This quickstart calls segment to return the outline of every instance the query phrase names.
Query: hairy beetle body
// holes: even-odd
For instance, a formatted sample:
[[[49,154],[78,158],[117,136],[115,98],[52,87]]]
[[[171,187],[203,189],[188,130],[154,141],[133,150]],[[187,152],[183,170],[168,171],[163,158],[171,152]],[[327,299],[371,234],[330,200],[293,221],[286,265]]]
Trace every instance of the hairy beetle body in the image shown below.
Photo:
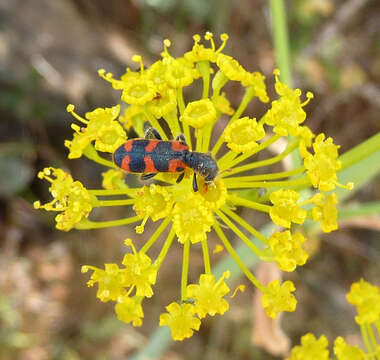
[[[214,159],[208,154],[190,151],[189,147],[186,143],[183,135],[178,136],[176,140],[170,141],[163,141],[157,131],[153,129],[149,129],[149,135],[157,137],[154,139],[131,139],[122,145],[114,152],[113,157],[114,162],[117,166],[126,171],[132,173],[142,173],[142,179],[147,179],[151,178],[160,172],[169,172],[173,173],[177,172],[181,173],[176,181],[179,182],[183,179],[186,167],[193,169],[194,173],[193,185],[194,191],[198,190],[196,179],[196,173],[204,177],[206,185],[211,184],[214,180],[218,173],[218,168]]]

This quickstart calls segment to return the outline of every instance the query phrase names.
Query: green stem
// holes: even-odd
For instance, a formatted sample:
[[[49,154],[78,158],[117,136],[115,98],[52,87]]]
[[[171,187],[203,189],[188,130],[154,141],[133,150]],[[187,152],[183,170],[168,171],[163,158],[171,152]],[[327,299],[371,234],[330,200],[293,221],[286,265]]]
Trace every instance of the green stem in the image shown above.
[[[280,78],[283,82],[289,86],[292,86],[292,80],[290,60],[289,41],[288,36],[287,23],[287,19],[285,7],[283,0],[270,0],[270,6],[272,18],[273,38],[275,50],[276,58],[277,65],[280,71]]]
[[[134,199],[126,199],[124,200],[96,200],[94,204],[93,205],[94,207],[98,207],[117,206],[126,206],[134,204],[137,201]]]
[[[162,249],[155,262],[154,265],[158,267],[156,268],[159,269],[166,256],[167,252],[168,252],[173,241],[175,236],[175,232],[173,227],[172,227]]]
[[[223,212],[248,231],[255,237],[261,241],[265,244],[269,243],[268,242],[267,238],[257,230],[254,228],[240,217],[237,213],[233,211],[226,206],[223,206],[222,209]]]
[[[84,149],[83,153],[87,158],[99,164],[112,168],[117,168],[117,166],[111,161],[105,159],[100,156],[99,155],[92,144],[90,144]]]
[[[255,202],[247,199],[241,198],[235,195],[228,195],[228,200],[234,204],[235,205],[247,207],[251,209],[252,209],[268,213],[270,212],[271,206]]]
[[[225,163],[220,163],[218,160],[218,164],[221,171],[228,169],[233,167],[257,153],[263,150],[271,145],[281,138],[281,136],[277,135],[273,135],[268,139],[252,150],[246,153],[240,155],[233,160],[229,162]]]
[[[366,217],[369,215],[376,215],[380,214],[380,201],[378,201],[374,202],[362,203],[357,206],[352,208],[348,207],[340,208],[339,211],[338,219],[341,220],[353,218],[358,217]]]
[[[310,184],[310,180],[306,177],[304,177],[297,179],[293,180],[277,181],[247,182],[243,182],[233,181],[233,178],[228,178],[223,181],[228,189],[259,188],[262,187],[262,188],[285,187],[296,187],[300,186],[305,187],[302,185]]]
[[[164,140],[168,140],[166,133],[164,131],[158,121],[149,110],[147,106],[142,106],[142,111],[143,109],[144,114],[148,119],[152,127],[156,129],[160,134]]]
[[[136,217],[132,217],[116,220],[98,222],[94,222],[87,219],[83,219],[78,223],[75,225],[75,229],[81,230],[90,229],[102,228],[118,226],[130,224],[138,221],[142,219],[142,217],[140,216],[134,216]]]
[[[246,266],[241,260],[236,252],[221,229],[218,223],[216,222],[213,226],[215,231],[222,242],[224,246],[237,265],[245,275],[252,283],[255,287],[257,287],[260,291],[264,293],[266,290],[265,286],[264,286],[260,283]]]
[[[203,88],[202,99],[208,98],[209,94],[210,80],[210,62],[206,60],[207,61],[200,61],[197,65],[197,67],[202,77],[203,81]]]
[[[367,157],[374,152],[380,149],[380,132],[375,135],[345,153],[338,158],[342,163],[342,167],[340,171],[349,167]]]
[[[152,236],[150,238],[143,246],[140,250],[141,253],[146,253],[155,242],[161,234],[167,227],[169,224],[171,220],[171,217],[167,217],[160,225],[156,230]]]
[[[298,140],[294,140],[294,141],[288,143],[288,144],[285,150],[280,154],[271,158],[270,158],[260,161],[253,162],[249,164],[237,167],[234,168],[227,172],[222,175],[222,177],[225,177],[233,175],[237,173],[242,172],[253,169],[266,166],[271,165],[280,161],[290,154],[293,150],[297,148],[299,142]],[[265,142],[259,145],[260,148],[261,146],[261,150],[265,147],[261,145],[267,144],[265,145],[269,146],[272,142],[273,144],[273,138],[271,138],[272,140],[269,145]]]
[[[206,274],[212,274],[211,269],[209,253],[208,246],[207,238],[203,240],[202,241],[202,248],[204,265]]]
[[[241,115],[255,95],[256,94],[255,90],[256,89],[252,86],[245,88],[245,93],[239,106],[230,120],[229,123],[231,123],[237,119],[239,119]],[[220,149],[224,141],[223,139],[223,135],[221,135],[212,150],[211,153],[213,156],[217,156],[216,155]]]
[[[369,340],[367,332],[366,327],[365,325],[360,325],[360,328],[363,341],[367,350],[367,353],[371,354],[373,351],[371,344]]]
[[[378,360],[380,360],[378,355],[377,348],[378,348],[377,345],[376,339],[371,326],[372,325],[368,324],[366,325],[367,329],[367,332],[369,336],[369,341],[370,341],[372,346],[375,350],[375,358]]]
[[[109,189],[111,190],[105,189],[91,189],[87,191],[92,195],[97,196],[110,196],[123,195],[127,195],[133,197],[135,197],[137,193],[142,188],[127,188],[123,189],[114,189],[116,190]]]
[[[261,252],[253,243],[248,237],[243,234],[233,222],[229,220],[227,216],[221,211],[220,210],[216,210],[215,212],[222,221],[240,238],[250,249],[256,256],[260,257],[261,253]]]
[[[183,261],[182,266],[181,287],[181,301],[187,300],[186,299],[186,291],[188,275],[189,264],[190,250],[190,240],[186,240],[184,244],[183,245]]]
[[[233,179],[237,181],[252,181],[269,180],[285,178],[293,176],[304,172],[305,168],[303,166],[301,167],[293,170],[275,173],[261,174],[249,176],[233,177],[232,177],[228,179]]]

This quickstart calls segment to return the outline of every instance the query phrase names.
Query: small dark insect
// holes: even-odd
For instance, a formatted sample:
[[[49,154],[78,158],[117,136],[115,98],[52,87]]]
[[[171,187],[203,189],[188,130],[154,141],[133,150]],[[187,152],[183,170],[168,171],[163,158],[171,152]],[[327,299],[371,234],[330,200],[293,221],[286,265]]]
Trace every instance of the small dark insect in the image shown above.
[[[196,174],[201,175],[205,180],[205,186],[209,185],[214,182],[219,170],[215,161],[209,154],[192,151],[190,151],[183,134],[179,135],[174,141],[164,141],[155,129],[149,128],[146,133],[145,138],[131,139],[122,145],[114,152],[113,157],[114,162],[117,166],[126,171],[132,173],[142,173],[141,179],[144,180],[150,179],[160,172],[179,172],[180,174],[176,182],[181,182],[185,175],[184,171],[187,166],[194,171],[193,184],[194,193],[198,191],[198,187],[196,178]]]

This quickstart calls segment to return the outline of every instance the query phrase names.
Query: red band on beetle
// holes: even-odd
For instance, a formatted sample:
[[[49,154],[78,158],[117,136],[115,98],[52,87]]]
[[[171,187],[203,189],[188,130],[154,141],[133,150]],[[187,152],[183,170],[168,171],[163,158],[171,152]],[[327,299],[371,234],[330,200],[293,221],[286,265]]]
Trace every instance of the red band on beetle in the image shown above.
[[[171,172],[175,172],[182,171],[184,170],[181,170],[186,168],[186,164],[180,160],[178,159],[173,159],[169,161],[169,167],[168,171]]]
[[[157,145],[159,141],[162,141],[160,140],[150,140],[148,144],[145,148],[145,151],[148,153],[152,152]]]
[[[123,159],[121,164],[121,168],[124,170],[129,172],[130,170],[129,164],[130,162],[130,157],[129,155],[125,155]]]
[[[133,146],[134,140],[129,140],[124,144],[124,148],[126,152],[130,152],[132,150]]]
[[[182,151],[190,149],[188,145],[184,145],[184,144],[178,141],[173,141],[172,144],[172,150],[174,151],[180,152]]]
[[[145,156],[144,159],[145,164],[145,168],[144,173],[155,173],[160,172],[155,168],[154,163],[151,157],[152,156]]]

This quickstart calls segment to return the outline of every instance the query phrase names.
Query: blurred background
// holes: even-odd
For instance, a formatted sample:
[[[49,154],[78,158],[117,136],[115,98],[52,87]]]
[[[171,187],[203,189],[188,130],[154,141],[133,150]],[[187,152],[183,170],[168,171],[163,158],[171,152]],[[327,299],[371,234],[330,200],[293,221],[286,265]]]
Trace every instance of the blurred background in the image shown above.
[[[55,229],[54,214],[34,210],[31,203],[38,199],[48,201],[47,183],[36,179],[36,172],[46,166],[64,167],[90,188],[100,187],[102,169],[85,159],[68,161],[64,140],[72,138],[71,117],[65,111],[67,103],[73,103],[81,114],[98,107],[111,106],[119,102],[119,93],[97,76],[97,69],[104,68],[120,77],[127,66],[136,67],[130,60],[134,53],[142,54],[146,65],[158,59],[164,37],[172,40],[171,53],[178,56],[192,47],[192,34],[212,31],[217,39],[220,33],[227,32],[230,38],[226,52],[236,57],[247,70],[265,73],[272,96],[272,73],[275,63],[271,34],[271,20],[267,1],[263,0],[107,0],[0,0],[0,359],[74,359],[127,359],[146,345],[157,326],[159,313],[179,292],[179,246],[172,252],[161,271],[153,299],[144,303],[145,320],[141,329],[117,321],[111,304],[103,304],[95,298],[96,289],[85,286],[89,276],[80,274],[80,265],[87,264],[101,266],[105,263],[120,261],[125,251],[121,240],[133,234],[133,228],[116,228],[103,230],[60,232]],[[367,221],[353,221],[342,224],[340,231],[311,239],[314,255],[307,265],[289,276],[296,284],[299,303],[296,312],[283,317],[281,323],[268,324],[254,305],[251,286],[231,302],[231,309],[223,317],[217,316],[202,323],[200,332],[187,341],[170,344],[161,359],[278,359],[307,332],[324,333],[331,341],[340,334],[355,343],[360,342],[360,335],[354,321],[354,312],[343,297],[352,282],[362,277],[369,281],[379,281],[380,243],[378,218]],[[325,132],[341,145],[341,153],[380,131],[380,2],[375,0],[295,0],[287,2],[294,85],[315,94],[315,98],[307,107],[307,125],[315,132]],[[351,202],[379,200],[380,182],[378,178],[352,197]],[[202,264],[201,253],[195,253],[192,262],[193,272],[200,273]],[[234,108],[239,104],[241,93],[228,94]],[[114,219],[121,210],[107,209],[107,216]],[[283,353],[275,352],[281,343]],[[256,225],[262,225],[262,219],[256,219]]]

